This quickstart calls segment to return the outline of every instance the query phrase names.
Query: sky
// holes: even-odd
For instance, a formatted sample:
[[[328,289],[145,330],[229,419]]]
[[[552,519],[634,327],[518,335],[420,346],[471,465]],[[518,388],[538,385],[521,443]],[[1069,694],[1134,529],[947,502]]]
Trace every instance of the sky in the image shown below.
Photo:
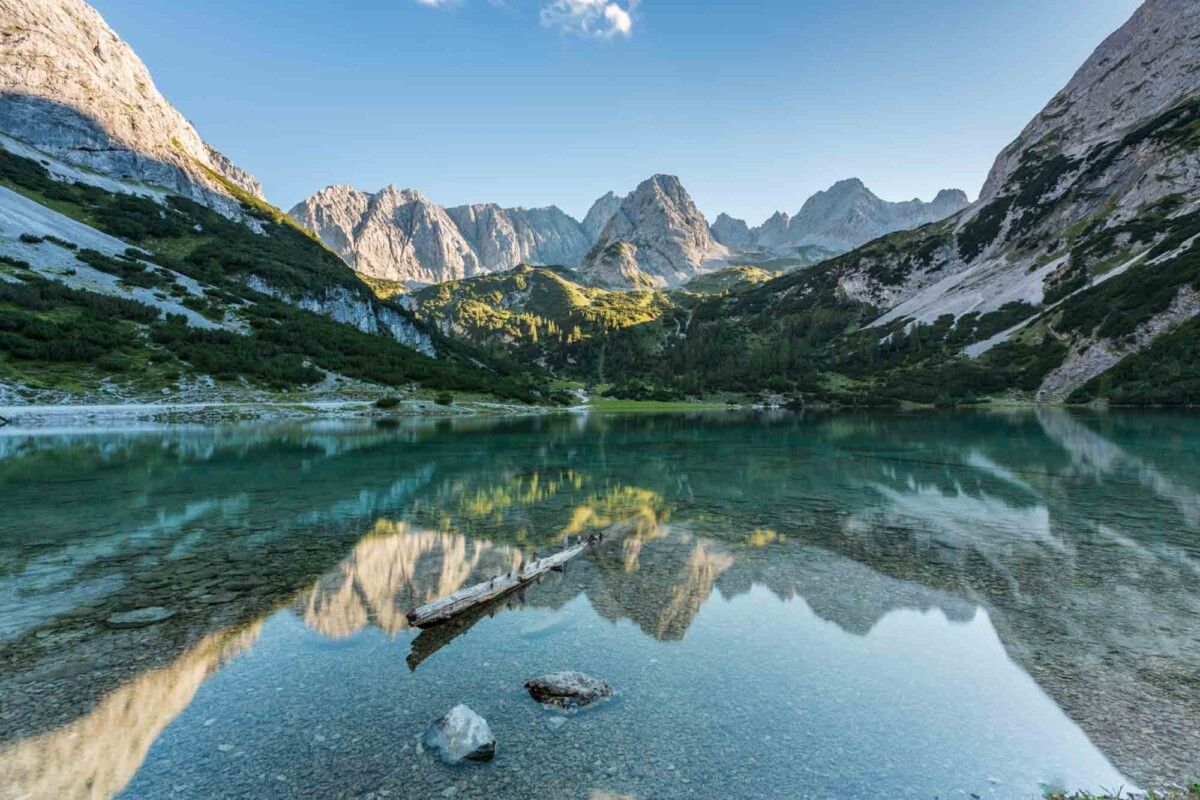
[[[842,178],[859,177],[884,200],[929,199],[941,188],[962,188],[974,199],[996,154],[1066,82],[1096,46],[1132,14],[1139,0],[340,0],[91,0],[147,64],[159,88],[213,145],[260,179],[269,200],[286,209],[323,186],[344,182],[372,192],[390,183],[420,189],[437,203],[497,202],[505,206],[557,205],[578,218],[608,189],[624,194],[653,173],[677,174],[710,220],[723,210],[757,224],[776,210],[796,211],[808,196]]]

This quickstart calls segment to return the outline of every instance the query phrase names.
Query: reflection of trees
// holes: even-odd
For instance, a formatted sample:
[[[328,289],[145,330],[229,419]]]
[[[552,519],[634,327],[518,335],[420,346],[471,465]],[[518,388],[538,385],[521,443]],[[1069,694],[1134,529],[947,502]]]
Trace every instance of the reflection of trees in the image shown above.
[[[258,637],[258,624],[239,631],[221,632],[207,636],[169,665],[142,673],[107,696],[89,712],[61,728],[22,740],[0,750],[0,797],[34,800],[106,800],[122,790],[140,767],[151,745],[167,725],[188,706],[202,682],[231,658],[250,647]]]
[[[464,435],[455,425],[384,431],[270,433],[244,439],[172,434],[165,443],[132,437],[103,454],[100,440],[69,443],[78,465],[56,467],[54,448],[6,446],[21,456],[1,476],[0,527],[16,528],[44,503],[45,486],[15,465],[21,460],[71,484],[78,503],[54,507],[45,541],[34,548],[0,542],[0,604],[6,590],[44,613],[0,645],[0,738],[38,733],[78,715],[133,674],[149,674],[191,652],[209,633],[259,617],[288,599],[313,629],[342,637],[371,624],[396,634],[408,608],[504,570],[519,553],[628,518],[640,520],[635,534],[601,548],[527,593],[528,603],[556,608],[583,593],[606,619],[629,619],[650,636],[679,640],[714,589],[729,598],[762,584],[781,598],[801,597],[823,618],[863,635],[891,608],[941,608],[951,620],[966,620],[983,605],[1009,651],[1126,774],[1147,785],[1182,768],[1200,751],[1200,598],[1195,546],[1198,502],[1194,476],[1148,445],[1157,429],[1102,436],[1090,418],[1042,411],[1035,414],[787,418],[765,425],[730,414],[702,427],[682,418],[546,419],[501,423],[483,436]],[[124,664],[115,663],[117,633],[93,633],[114,607],[179,603],[177,619],[132,644]],[[21,687],[63,663],[95,663],[95,671],[54,683],[44,710]],[[230,571],[247,586],[223,606],[198,603]],[[1200,442],[1200,423],[1172,416],[1173,441]],[[20,576],[51,568],[61,570],[55,594]],[[73,595],[78,588],[99,587],[96,597]]]

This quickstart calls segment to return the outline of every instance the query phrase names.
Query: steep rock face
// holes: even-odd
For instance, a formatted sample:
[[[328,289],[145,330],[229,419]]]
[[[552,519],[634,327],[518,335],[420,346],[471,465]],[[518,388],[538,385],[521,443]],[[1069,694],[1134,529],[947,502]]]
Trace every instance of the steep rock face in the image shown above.
[[[792,220],[790,216],[783,212],[776,212],[758,228],[752,231],[754,248],[769,251],[781,251],[793,245],[790,230]]]
[[[503,209],[493,203],[450,208],[446,211],[476,252],[483,270],[488,272],[506,269],[521,264],[576,266],[591,246],[579,223],[556,207]]]
[[[719,243],[735,250],[750,249],[753,245],[753,237],[747,224],[744,220],[734,218],[725,213],[720,213],[710,229],[714,239]]]
[[[236,189],[261,198],[261,188],[251,176],[201,140],[194,128],[157,90],[145,65],[94,9],[81,0],[0,0],[0,18],[5,19],[0,38],[0,131],[67,162],[119,179],[159,185],[230,214],[239,214],[239,205],[230,195]]]
[[[529,263],[539,265],[577,266],[595,241],[587,236],[580,223],[555,206],[542,208],[516,208],[507,210],[523,244],[524,250],[518,262],[497,265],[498,270],[508,268],[518,263]]]
[[[819,247],[836,253],[845,252],[889,233],[913,228],[951,216],[969,206],[967,196],[959,189],[944,189],[929,203],[917,199],[903,202],[888,202],[877,197],[859,179],[848,179],[810,197],[794,217],[779,211],[757,228],[748,228],[745,222],[722,214],[713,226],[713,235],[722,244],[735,249],[763,251],[782,255],[790,254],[803,247]]]
[[[1102,43],[1066,85],[998,157],[981,192],[979,204],[984,206],[1002,195],[1022,165],[1022,156],[1036,145],[1051,146],[1064,155],[1079,157],[1096,144],[1114,141],[1123,132],[1137,128],[1140,122],[1160,115],[1185,96],[1193,96],[1197,89],[1197,29],[1200,7],[1189,0],[1149,0],[1138,9],[1130,20]]]
[[[898,307],[880,321],[887,322],[902,316],[929,322],[941,315],[994,310],[999,302],[1018,299],[1038,306],[1060,286],[1098,284],[1115,276],[1111,261],[1128,262],[1189,225],[1200,204],[1200,142],[1193,133],[1200,115],[1200,6],[1185,0],[1148,0],[1123,27],[1103,42],[1067,85],[998,157],[977,202],[943,230],[933,230],[903,251],[905,261],[886,284],[868,277],[874,261],[862,261],[844,284],[849,292],[864,297],[889,295]]]
[[[830,189],[816,194],[807,201],[788,226],[787,242],[792,246],[816,245],[835,250],[848,250],[891,232],[909,229],[945,218],[965,208],[968,204],[966,194],[959,190],[942,190],[932,202],[926,203],[917,199],[896,203],[885,201],[876,196],[857,178],[835,183]]]
[[[598,241],[606,226],[620,208],[623,198],[610,191],[596,200],[585,216],[581,226],[589,244],[594,244]]]
[[[511,218],[497,204],[476,204],[447,208],[446,213],[478,256],[480,265],[484,270],[496,269],[499,265],[520,263],[527,249]]]
[[[345,186],[335,186],[322,191],[292,209],[291,216],[313,231],[359,273],[374,278],[411,283],[432,283],[472,276],[482,271],[479,256],[446,211],[423,196],[419,191],[389,186],[373,195]],[[494,243],[497,250],[504,246],[503,240],[497,236]]]
[[[363,332],[390,336],[398,342],[431,357],[438,357],[430,335],[416,326],[412,320],[394,309],[341,287],[330,288],[319,294],[308,294],[298,297],[292,297],[255,276],[247,280],[247,285],[253,290],[291,303],[302,309],[328,317],[336,321],[353,327]]]
[[[556,207],[504,209],[495,204],[476,204],[445,208],[433,203],[415,190],[398,190],[391,186],[373,195],[342,185],[324,189],[291,209],[290,215],[312,231],[360,274],[419,286],[504,270],[520,264],[577,266],[592,244],[580,223]]]
[[[636,265],[639,271],[669,286],[675,286],[727,258],[730,251],[714,240],[704,217],[675,176],[657,175],[645,181],[623,200],[619,210],[605,228],[600,239],[581,267],[580,274],[610,279]],[[616,248],[623,243],[631,247]]]

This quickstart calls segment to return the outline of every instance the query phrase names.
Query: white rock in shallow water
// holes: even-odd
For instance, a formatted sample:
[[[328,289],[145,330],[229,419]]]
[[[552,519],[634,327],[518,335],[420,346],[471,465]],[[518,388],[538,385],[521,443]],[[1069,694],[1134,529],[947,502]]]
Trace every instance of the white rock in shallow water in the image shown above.
[[[464,704],[457,705],[445,716],[431,724],[424,737],[424,746],[436,751],[443,761],[453,764],[466,760],[487,761],[495,756],[496,742],[487,721]]]
[[[546,675],[527,682],[525,686],[531,696],[541,704],[564,709],[574,709],[589,705],[597,701],[611,697],[613,693],[611,686],[602,680],[574,671],[564,671]]]

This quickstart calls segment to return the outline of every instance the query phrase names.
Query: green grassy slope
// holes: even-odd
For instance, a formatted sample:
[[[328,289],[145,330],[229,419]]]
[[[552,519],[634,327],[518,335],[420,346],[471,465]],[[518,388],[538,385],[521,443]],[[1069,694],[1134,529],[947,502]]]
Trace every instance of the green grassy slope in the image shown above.
[[[172,292],[173,279],[138,264],[139,257],[201,282],[207,288],[203,299],[188,298],[205,317],[239,319],[245,332],[199,330],[185,325],[181,319],[160,319],[150,307],[131,301],[115,305],[87,292],[70,292],[10,259],[0,269],[20,284],[4,284],[0,302],[6,311],[0,332],[0,376],[41,388],[83,389],[111,376],[142,390],[194,373],[271,388],[297,387],[317,382],[325,370],[385,386],[416,384],[432,388],[490,393],[506,398],[537,402],[553,398],[540,372],[429,331],[440,357],[430,358],[384,334],[373,334],[299,308],[279,298],[323,297],[331,293],[380,309],[422,328],[402,307],[380,299],[328,249],[262,202],[244,207],[257,222],[260,232],[189,200],[172,196],[163,205],[149,198],[107,192],[88,185],[55,181],[41,164],[0,150],[0,184],[136,246],[127,258],[113,258],[82,250],[77,257],[91,266],[118,276],[123,284]],[[272,297],[247,287],[252,277],[272,287]]]

